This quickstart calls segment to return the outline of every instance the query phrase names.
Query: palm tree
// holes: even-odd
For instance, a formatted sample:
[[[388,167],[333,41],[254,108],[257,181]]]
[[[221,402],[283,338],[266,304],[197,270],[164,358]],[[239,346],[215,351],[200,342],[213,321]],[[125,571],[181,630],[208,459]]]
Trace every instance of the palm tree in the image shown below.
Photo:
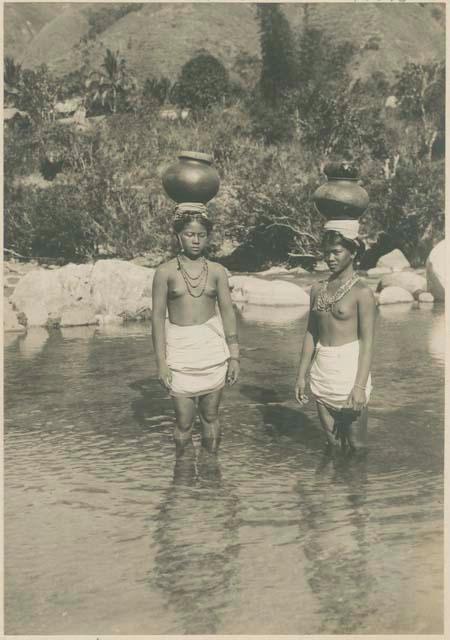
[[[136,87],[134,80],[126,68],[126,62],[124,58],[119,60],[119,50],[115,54],[109,49],[107,49],[100,71],[94,71],[90,73],[87,81],[86,86],[91,95],[91,101],[94,103],[100,103],[112,113],[116,113],[121,102],[126,101],[127,93]]]

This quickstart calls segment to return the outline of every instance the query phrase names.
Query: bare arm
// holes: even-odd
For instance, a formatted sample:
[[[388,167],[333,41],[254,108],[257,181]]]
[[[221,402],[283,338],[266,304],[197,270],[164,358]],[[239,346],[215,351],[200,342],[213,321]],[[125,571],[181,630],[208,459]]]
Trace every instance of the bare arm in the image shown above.
[[[365,287],[359,290],[357,302],[359,350],[358,366],[357,372],[353,388],[344,406],[359,412],[365,406],[367,401],[365,389],[370,371],[373,349],[376,309],[375,299],[372,292],[369,288]]]
[[[315,285],[311,288],[310,297],[310,310],[306,332],[303,341],[297,378],[295,388],[295,396],[297,401],[302,405],[308,403],[308,398],[305,393],[306,389],[306,374],[314,352],[317,333],[317,324],[313,311],[314,302],[317,291],[317,287]]]
[[[218,302],[221,315],[225,332],[225,336],[229,347],[232,358],[239,358],[239,349],[236,318],[231,297],[228,279],[228,277],[224,269],[219,265],[217,276],[217,284]]]
[[[312,311],[317,290],[317,286],[313,286],[310,295],[310,310],[306,332],[303,340],[298,373],[298,379],[304,379],[313,355],[317,338],[317,327],[316,320]]]
[[[158,377],[160,381],[165,387],[169,386],[171,379],[171,374],[166,362],[165,327],[167,304],[168,280],[168,275],[164,267],[159,267],[155,274],[152,287],[152,338],[158,370]]]
[[[358,364],[358,368],[355,382],[355,386],[365,388],[369,376],[372,359],[375,327],[376,307],[373,291],[366,286],[359,291],[357,302],[358,322],[358,329],[360,346]]]
[[[239,348],[236,318],[231,297],[227,273],[224,268],[219,265],[217,275],[217,291],[219,308],[222,318],[226,339],[230,353],[230,359],[227,374],[227,381],[231,386],[236,382],[239,376],[240,367],[239,356]]]

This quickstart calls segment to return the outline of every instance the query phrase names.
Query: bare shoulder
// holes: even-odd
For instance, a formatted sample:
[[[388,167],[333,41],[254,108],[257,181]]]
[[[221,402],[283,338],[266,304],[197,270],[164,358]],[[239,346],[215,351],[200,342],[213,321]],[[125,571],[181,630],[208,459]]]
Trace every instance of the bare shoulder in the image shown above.
[[[210,260],[207,260],[208,268],[211,272],[214,275],[218,277],[225,278],[223,277],[228,278],[228,273],[225,267],[218,263]]]
[[[162,279],[167,278],[173,271],[177,269],[177,262],[176,257],[170,260],[161,264],[156,268],[155,273],[155,277]]]
[[[375,303],[375,298],[374,294],[372,290],[364,281],[360,279],[355,285],[355,289],[359,302]]]

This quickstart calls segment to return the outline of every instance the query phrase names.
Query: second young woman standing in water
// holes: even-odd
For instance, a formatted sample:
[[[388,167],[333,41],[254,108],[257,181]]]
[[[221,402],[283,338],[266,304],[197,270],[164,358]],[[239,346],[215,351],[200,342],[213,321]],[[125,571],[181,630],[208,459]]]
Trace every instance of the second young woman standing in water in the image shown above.
[[[176,415],[175,441],[178,457],[191,441],[192,428],[197,412],[202,426],[202,445],[208,452],[216,453],[220,439],[218,412],[222,391],[226,382],[231,385],[235,383],[239,374],[239,351],[235,315],[231,299],[227,274],[222,266],[206,259],[204,255],[212,225],[208,218],[206,206],[198,203],[185,203],[177,206],[173,226],[181,250],[175,258],[161,265],[156,271],[153,284],[152,334],[158,369],[158,379],[172,396]],[[219,306],[220,316],[216,315],[216,302]]]
[[[340,224],[341,231],[329,230],[325,232],[323,240],[324,258],[331,272],[329,279],[314,286],[311,291],[311,306],[307,329],[303,343],[295,394],[299,403],[304,405],[308,400],[306,393],[306,378],[311,361],[314,357],[310,373],[310,387],[317,404],[320,421],[330,444],[337,445],[346,441],[352,449],[364,448],[367,443],[367,405],[371,390],[370,370],[372,357],[376,308],[373,293],[354,272],[354,260],[358,252],[359,245],[354,228],[357,223]]]

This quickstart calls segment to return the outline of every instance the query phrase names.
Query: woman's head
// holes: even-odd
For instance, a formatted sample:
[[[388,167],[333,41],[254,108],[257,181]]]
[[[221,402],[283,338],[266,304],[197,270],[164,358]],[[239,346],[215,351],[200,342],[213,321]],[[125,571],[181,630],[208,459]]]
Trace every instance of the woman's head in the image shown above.
[[[339,231],[329,230],[323,234],[322,245],[323,257],[332,272],[339,272],[355,261],[359,261],[365,250],[365,246],[359,238],[351,239],[344,236]]]
[[[195,257],[203,253],[208,243],[208,238],[213,226],[207,216],[206,207],[204,211],[184,209],[180,210],[177,206],[176,215],[173,224],[173,229],[178,241],[179,247],[186,255]]]

